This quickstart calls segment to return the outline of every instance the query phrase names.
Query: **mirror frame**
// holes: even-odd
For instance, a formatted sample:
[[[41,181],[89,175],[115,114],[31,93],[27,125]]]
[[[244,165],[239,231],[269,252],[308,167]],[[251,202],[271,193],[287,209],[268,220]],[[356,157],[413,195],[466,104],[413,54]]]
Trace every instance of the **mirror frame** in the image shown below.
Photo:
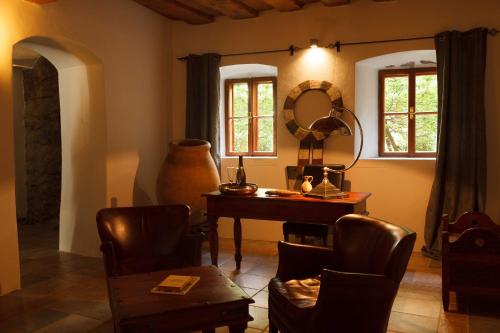
[[[298,124],[295,118],[295,104],[302,94],[311,90],[320,90],[327,94],[330,100],[332,106],[343,106],[342,96],[338,88],[328,81],[309,80],[301,83],[290,91],[285,101],[283,109],[283,115],[285,120],[285,124],[290,133],[301,141],[306,141],[310,142],[321,141],[327,138],[329,134],[305,128]]]

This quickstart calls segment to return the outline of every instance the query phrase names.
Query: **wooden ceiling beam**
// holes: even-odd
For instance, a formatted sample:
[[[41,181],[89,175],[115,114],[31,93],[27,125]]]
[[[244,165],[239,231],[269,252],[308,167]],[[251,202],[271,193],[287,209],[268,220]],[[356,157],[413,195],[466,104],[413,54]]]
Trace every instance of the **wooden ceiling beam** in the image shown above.
[[[30,2],[37,4],[46,4],[48,3],[58,1],[56,0],[24,0]]]
[[[326,6],[338,6],[345,5],[350,3],[350,0],[321,0],[321,3]]]
[[[168,18],[175,20],[182,20],[188,23],[193,24],[203,24],[210,23],[214,21],[214,17],[212,15],[208,15],[184,4],[176,0],[133,0],[136,2]]]
[[[273,7],[265,2],[265,0],[238,0],[242,3],[260,12],[261,11],[273,9],[275,7]]]
[[[238,0],[192,0],[182,2],[187,6],[195,8],[203,12],[209,13],[210,11],[214,11],[218,12],[223,15],[230,17],[234,19],[241,19],[257,17],[259,12],[255,9]]]
[[[296,0],[265,0],[265,2],[277,9],[279,11],[291,11],[301,9],[303,5],[300,1]]]

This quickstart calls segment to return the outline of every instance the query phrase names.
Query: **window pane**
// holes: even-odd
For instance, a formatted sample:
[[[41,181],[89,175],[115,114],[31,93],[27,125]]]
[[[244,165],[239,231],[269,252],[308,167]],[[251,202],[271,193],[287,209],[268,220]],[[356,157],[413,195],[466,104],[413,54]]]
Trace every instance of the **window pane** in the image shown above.
[[[433,75],[417,75],[416,77],[415,90],[416,88],[415,97],[415,102],[416,112],[437,112],[438,105],[437,96],[437,77],[434,73]]]
[[[273,85],[270,81],[266,83],[260,83],[257,85],[258,113],[259,116],[272,116],[274,111],[273,90]]]
[[[244,83],[233,83],[233,117],[247,117],[248,115],[249,88],[247,83],[243,82]]]
[[[386,77],[384,82],[385,84],[384,93],[385,91],[384,102],[385,107],[384,109],[386,113],[395,112],[408,112],[408,97],[409,81],[408,76],[400,76],[398,77]]]
[[[408,119],[407,115],[395,115],[393,116],[385,116],[385,125],[384,127],[385,131],[384,135],[385,147],[386,152],[408,152]]]
[[[437,138],[437,114],[432,114],[430,115],[416,115],[415,125],[416,127],[415,150],[418,152],[436,152]]]
[[[248,152],[248,121],[246,117],[242,119],[233,119],[234,128],[233,134],[234,136],[233,141],[234,145],[233,150],[235,152]]]
[[[258,152],[273,152],[273,143],[274,133],[273,122],[273,118],[260,118],[257,120],[258,124],[257,147]]]

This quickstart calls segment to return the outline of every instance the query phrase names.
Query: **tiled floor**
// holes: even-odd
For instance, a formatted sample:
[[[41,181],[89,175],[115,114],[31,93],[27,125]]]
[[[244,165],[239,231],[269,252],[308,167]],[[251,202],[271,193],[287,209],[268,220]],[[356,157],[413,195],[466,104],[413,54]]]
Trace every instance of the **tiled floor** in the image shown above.
[[[57,230],[46,226],[29,225],[20,228],[20,239],[22,278],[22,290],[16,291],[0,298],[0,332],[113,332],[101,260],[57,252]],[[493,305],[486,309],[476,306],[470,315],[443,312],[441,301],[441,292],[440,267],[439,263],[423,257],[416,252],[411,259],[408,270],[401,284],[390,319],[388,332],[423,333],[429,332],[450,333],[486,333],[500,332],[500,311]],[[221,240],[219,258],[220,268],[249,294],[256,301],[251,307],[251,314],[254,318],[246,332],[267,332],[268,325],[267,312],[267,282],[275,274],[277,266],[276,244],[268,242],[243,242],[243,265],[238,273],[234,269],[231,240]],[[210,264],[209,255],[206,249],[203,255],[203,264]],[[219,328],[218,333],[228,332],[227,328]]]

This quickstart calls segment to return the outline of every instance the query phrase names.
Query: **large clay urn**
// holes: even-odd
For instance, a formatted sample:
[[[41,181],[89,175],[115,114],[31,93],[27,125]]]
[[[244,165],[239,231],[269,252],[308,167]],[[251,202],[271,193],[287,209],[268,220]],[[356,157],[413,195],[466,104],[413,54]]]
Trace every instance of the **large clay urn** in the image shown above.
[[[191,220],[193,225],[198,224],[204,221],[204,213],[206,213],[206,199],[200,195],[204,193],[217,190],[220,183],[219,175],[215,164],[210,154],[210,143],[204,140],[190,139],[172,141],[169,145],[169,150],[166,158],[160,170],[157,181],[157,199],[160,204],[188,204],[191,208]]]

